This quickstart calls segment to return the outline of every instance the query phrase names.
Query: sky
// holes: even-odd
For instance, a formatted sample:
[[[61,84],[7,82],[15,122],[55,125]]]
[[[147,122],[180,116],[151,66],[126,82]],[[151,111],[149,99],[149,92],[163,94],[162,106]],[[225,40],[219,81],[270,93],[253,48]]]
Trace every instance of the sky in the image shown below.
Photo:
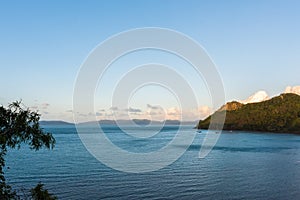
[[[72,121],[74,84],[81,66],[92,50],[102,42],[111,36],[127,30],[146,27],[158,27],[170,29],[180,32],[192,38],[204,48],[215,64],[222,79],[226,97],[226,101],[247,99],[251,95],[260,90],[264,90],[271,96],[282,93],[286,87],[299,85],[300,63],[300,1],[255,0],[251,1],[219,1],[209,0],[205,1],[197,0],[193,1],[159,0],[137,0],[119,1],[113,0],[91,1],[32,1],[0,1],[0,65],[1,69],[0,90],[0,103],[5,106],[13,101],[22,99],[23,104],[33,109],[39,110],[42,119]],[[152,51],[143,51],[121,59],[114,63],[105,83],[95,91],[95,112],[99,119],[110,118],[113,112],[120,118],[127,110],[133,118],[147,118],[151,112],[156,113],[159,120],[163,118],[178,119],[178,100],[168,91],[153,85],[136,92],[130,101],[127,108],[112,108],[109,96],[112,90],[110,86],[117,81],[127,67],[153,61],[166,63],[179,70],[196,90],[200,108],[187,108],[181,112],[189,112],[190,120],[196,120],[210,113],[211,100],[203,79],[198,82],[187,64],[171,55]],[[88,121],[90,113],[82,113],[82,121]]]

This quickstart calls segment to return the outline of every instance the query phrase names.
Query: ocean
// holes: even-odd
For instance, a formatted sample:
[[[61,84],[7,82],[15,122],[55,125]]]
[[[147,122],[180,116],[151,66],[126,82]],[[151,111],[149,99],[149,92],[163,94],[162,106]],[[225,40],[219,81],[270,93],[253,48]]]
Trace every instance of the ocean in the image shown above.
[[[52,133],[56,140],[56,145],[53,150],[43,149],[38,151],[30,150],[26,144],[22,145],[20,149],[9,149],[6,158],[5,176],[7,181],[21,195],[40,182],[44,183],[46,188],[60,199],[170,199],[300,199],[300,135],[284,134],[242,132],[238,131],[230,132],[223,131],[217,143],[209,154],[203,159],[199,159],[199,151],[206,132],[197,133],[192,144],[177,161],[159,170],[145,173],[129,173],[115,170],[103,164],[90,154],[81,141],[74,126],[70,125],[64,126],[45,126],[44,129]],[[123,133],[118,127],[106,125],[103,129],[108,138],[117,146],[123,149],[137,153],[155,151],[162,148],[172,140],[178,130],[178,126],[166,126],[158,134],[146,139],[137,139]],[[87,126],[85,131],[93,137],[97,135],[97,129]],[[184,134],[193,134],[197,131],[190,126],[184,126]]]

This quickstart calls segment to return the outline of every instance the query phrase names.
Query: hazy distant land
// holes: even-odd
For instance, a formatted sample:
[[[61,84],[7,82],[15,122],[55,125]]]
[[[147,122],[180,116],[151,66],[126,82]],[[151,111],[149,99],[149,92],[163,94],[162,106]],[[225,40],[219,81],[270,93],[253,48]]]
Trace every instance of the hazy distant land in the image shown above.
[[[216,115],[222,112],[226,112],[226,117],[223,130],[261,131],[268,132],[296,133],[300,135],[300,95],[290,93],[286,93],[264,101],[252,103],[242,103],[235,100],[224,105],[218,110],[204,120],[196,121],[187,121],[181,122],[177,120],[153,121],[146,119],[120,120],[103,120],[78,123],[81,125],[93,125],[96,123],[103,125],[129,125],[133,123],[140,126],[155,125],[188,125],[195,126],[199,129],[207,129],[209,128],[211,116]],[[73,123],[62,121],[40,121],[41,126],[55,126],[76,125]]]
[[[170,125],[180,125],[178,124],[185,125],[190,125],[194,126],[198,123],[198,119],[197,121],[185,121],[181,122],[178,120],[173,120],[157,121],[153,121],[146,119],[134,119],[132,120],[105,120],[93,121],[78,123],[81,125],[92,125],[96,123],[98,123],[102,125],[118,125],[116,124],[128,125],[132,124],[132,122],[138,125],[145,126],[152,124],[150,125],[163,125],[161,124]],[[41,122],[40,120],[40,125],[45,126],[56,126],[71,125],[75,125],[75,123],[73,123],[57,120],[53,120],[45,121],[47,120],[42,120]]]

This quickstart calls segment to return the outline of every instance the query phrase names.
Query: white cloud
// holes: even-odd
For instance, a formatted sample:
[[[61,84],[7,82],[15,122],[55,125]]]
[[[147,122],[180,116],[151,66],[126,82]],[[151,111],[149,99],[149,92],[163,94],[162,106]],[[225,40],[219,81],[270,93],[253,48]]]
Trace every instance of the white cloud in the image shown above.
[[[36,105],[32,106],[30,106],[29,109],[33,110],[37,110],[38,108],[38,106]]]
[[[134,113],[141,112],[142,112],[142,110],[137,108],[133,108],[129,107],[128,109],[125,109],[125,111]]]
[[[210,107],[206,106],[200,106],[199,108],[191,109],[187,109],[181,110],[180,108],[174,107],[167,109],[167,112],[166,119],[176,120],[189,121],[194,121],[199,119],[203,119],[207,117],[212,113],[212,109]]]
[[[115,116],[111,113],[105,113],[105,116],[108,117],[112,117]]]
[[[285,93],[292,93],[300,95],[300,86],[295,86],[293,87],[290,86],[286,87],[286,88],[284,92]]]
[[[249,97],[245,100],[239,101],[244,104],[253,103],[261,102],[269,99],[269,97],[267,93],[266,92],[261,90],[262,91],[259,91]]]
[[[103,113],[97,112],[96,111],[96,116],[103,116]]]
[[[118,107],[111,107],[110,110],[115,111],[119,110],[118,109]]]
[[[173,116],[177,116],[181,114],[181,111],[176,107],[172,107],[168,109],[167,110],[167,115],[170,116],[170,115]]]
[[[159,106],[155,106],[148,104],[147,103],[147,108],[152,109],[163,109]]]
[[[167,109],[166,108],[165,112],[162,112],[160,116],[161,116],[162,119],[160,120],[179,120],[181,118],[181,114],[180,110],[176,107],[172,107]]]
[[[203,119],[207,117],[211,114],[212,114],[212,109],[208,106],[201,106],[198,108],[198,112],[199,114],[201,119]]]
[[[164,113],[160,111],[156,112],[154,111],[150,111],[146,113],[149,115],[162,115]]]
[[[43,103],[39,106],[43,109],[47,109],[50,105],[49,103]]]
[[[50,105],[49,103],[40,103],[42,104],[35,103],[35,105],[29,107],[30,109],[35,110],[40,110],[44,111],[47,110]]]

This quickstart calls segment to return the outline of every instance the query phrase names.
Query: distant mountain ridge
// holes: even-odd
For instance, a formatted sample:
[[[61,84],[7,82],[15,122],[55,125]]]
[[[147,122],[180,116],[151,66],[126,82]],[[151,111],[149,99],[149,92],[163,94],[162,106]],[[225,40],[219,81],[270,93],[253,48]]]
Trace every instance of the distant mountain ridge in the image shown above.
[[[208,117],[204,120],[200,120],[197,126],[198,129],[208,129],[210,121],[212,115],[216,115],[221,112],[226,112],[226,117],[223,129],[226,130],[238,130],[257,131],[276,132],[280,132],[295,133],[300,134],[300,96],[296,94],[290,93],[286,93],[265,101],[254,103],[243,104],[235,101],[227,103],[214,113]]]
[[[74,123],[71,123],[59,120],[53,120],[45,121],[47,120],[43,120],[38,123],[43,126],[47,126],[56,125],[56,126],[58,125],[62,126],[60,125],[74,125]]]
[[[103,120],[87,122],[79,123],[83,125],[95,124],[95,122],[100,124],[103,125],[116,125],[118,124],[123,125],[132,124],[132,123],[143,126],[152,125],[163,125],[161,124],[170,125],[180,125],[178,124],[185,125],[193,125],[197,124],[197,121],[185,121],[181,122],[178,120],[173,120],[157,121],[153,120],[153,121],[146,119],[139,119],[125,120],[119,119],[121,120]]]
[[[163,125],[161,124],[170,125],[177,125],[181,124],[182,125],[193,125],[197,124],[197,121],[185,121],[181,122],[178,120],[173,120],[157,121],[153,121],[146,119],[135,119],[131,120],[106,120],[92,121],[79,123],[79,124],[84,125],[89,125],[93,124],[98,123],[102,125],[115,125],[119,124],[121,125],[132,124],[132,122],[135,124],[143,126],[152,125]],[[73,123],[57,120],[51,120],[47,121],[43,120],[41,122],[40,120],[40,125],[45,126],[53,126],[72,125],[76,125]]]

